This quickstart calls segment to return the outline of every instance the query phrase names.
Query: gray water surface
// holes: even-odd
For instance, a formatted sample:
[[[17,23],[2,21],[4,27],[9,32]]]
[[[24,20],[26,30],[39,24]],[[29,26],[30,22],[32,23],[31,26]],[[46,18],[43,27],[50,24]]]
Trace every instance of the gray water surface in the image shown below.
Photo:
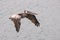
[[[0,40],[60,40],[60,0],[0,0]],[[30,22],[29,20],[25,18],[21,20],[21,27],[19,33],[16,32],[13,22],[10,20],[9,21],[9,16],[13,14],[17,14],[23,12],[25,10],[29,10],[33,12],[35,12],[39,15],[36,15],[37,18],[40,23],[40,27],[36,27],[32,22],[31,24],[31,20]]]

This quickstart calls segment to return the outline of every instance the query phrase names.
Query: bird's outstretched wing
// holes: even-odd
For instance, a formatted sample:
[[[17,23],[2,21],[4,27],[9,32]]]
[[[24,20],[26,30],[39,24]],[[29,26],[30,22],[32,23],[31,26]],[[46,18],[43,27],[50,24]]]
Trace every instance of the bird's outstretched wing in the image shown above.
[[[29,14],[27,14],[26,18],[27,18],[38,27],[39,25],[40,27],[40,24],[36,18],[35,15]]]
[[[17,32],[19,32],[20,26],[21,25],[20,20],[14,19],[13,21]]]

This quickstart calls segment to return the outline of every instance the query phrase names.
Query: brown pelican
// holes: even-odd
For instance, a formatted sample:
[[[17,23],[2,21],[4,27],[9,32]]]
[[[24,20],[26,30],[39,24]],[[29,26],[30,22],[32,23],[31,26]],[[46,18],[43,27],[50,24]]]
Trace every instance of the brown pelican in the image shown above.
[[[32,13],[31,11],[24,10],[24,13],[16,14],[9,17],[9,20],[10,18],[13,22],[15,26],[17,32],[19,32],[20,27],[21,23],[20,20],[23,18],[27,18],[34,24],[38,27],[39,25],[40,27],[40,24],[36,18],[35,15],[38,15],[36,13]]]

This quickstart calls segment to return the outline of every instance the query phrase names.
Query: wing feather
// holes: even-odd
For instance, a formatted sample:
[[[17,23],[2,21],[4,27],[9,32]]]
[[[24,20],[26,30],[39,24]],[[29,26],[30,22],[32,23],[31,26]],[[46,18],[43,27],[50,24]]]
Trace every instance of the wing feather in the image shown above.
[[[38,27],[39,25],[40,27],[40,24],[36,18],[35,15],[29,14],[27,14],[26,18],[27,18]]]
[[[19,32],[20,26],[21,24],[19,20],[15,19],[13,20],[15,21],[13,21],[17,32]]]

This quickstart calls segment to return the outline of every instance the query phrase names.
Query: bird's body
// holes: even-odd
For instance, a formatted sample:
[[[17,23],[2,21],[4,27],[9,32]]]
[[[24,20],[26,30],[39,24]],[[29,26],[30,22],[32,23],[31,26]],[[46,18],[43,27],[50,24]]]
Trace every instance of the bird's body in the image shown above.
[[[20,27],[21,23],[20,21],[21,19],[26,17],[27,18],[33,23],[37,26],[40,26],[40,24],[36,18],[34,14],[33,16],[32,12],[28,11],[26,12],[25,10],[24,13],[16,14],[9,17],[9,19],[11,19],[13,21],[17,32],[19,32]],[[31,13],[31,14],[30,14],[30,13]]]
[[[16,19],[20,19],[22,17],[17,14],[14,15],[12,15],[11,18],[14,19],[15,18]]]

